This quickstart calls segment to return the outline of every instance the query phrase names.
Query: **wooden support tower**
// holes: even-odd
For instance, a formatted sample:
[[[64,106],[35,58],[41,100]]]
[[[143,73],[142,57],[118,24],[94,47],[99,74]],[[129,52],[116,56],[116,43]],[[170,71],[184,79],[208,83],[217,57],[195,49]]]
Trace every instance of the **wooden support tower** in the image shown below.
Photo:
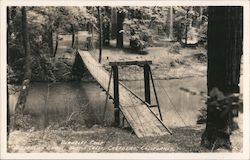
[[[163,121],[159,103],[158,98],[155,87],[152,74],[151,72],[150,65],[148,64],[152,64],[152,61],[123,61],[121,62],[109,62],[109,65],[111,65],[111,73],[115,73],[113,75],[114,97],[114,110],[115,126],[120,126],[120,118],[119,99],[119,83],[118,70],[118,66],[131,65],[135,65],[143,67],[144,73],[144,79],[145,101],[143,101],[143,99],[137,95],[135,93],[125,86],[123,86],[132,93],[138,98],[142,101],[149,107],[157,107],[159,112],[160,118]],[[156,100],[157,105],[151,105],[151,99],[150,82],[150,78],[153,85],[153,89]],[[108,80],[111,81],[111,79]],[[121,123],[124,124],[124,123],[125,122]],[[105,104],[107,103],[106,101]]]

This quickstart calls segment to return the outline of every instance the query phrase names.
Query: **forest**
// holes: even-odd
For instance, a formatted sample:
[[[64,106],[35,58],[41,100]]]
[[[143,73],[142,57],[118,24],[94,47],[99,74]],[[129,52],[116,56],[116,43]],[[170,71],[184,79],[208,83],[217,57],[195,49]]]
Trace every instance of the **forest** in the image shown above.
[[[242,80],[243,30],[243,7],[235,6],[228,7],[222,6],[118,6],[114,7],[108,6],[7,6],[7,102],[8,152],[12,153],[49,152],[92,152],[96,153],[103,152],[237,152],[243,151],[243,132],[242,128],[243,118]],[[140,139],[137,133],[146,131],[140,131],[132,121],[123,105],[123,96],[125,91],[144,104],[156,121],[169,130],[169,135],[159,136],[153,135]],[[138,108],[137,119],[144,121],[139,125],[143,130],[145,126],[150,127],[152,118],[143,116],[147,111]],[[109,79],[103,78],[102,74],[110,75]],[[135,107],[135,100],[129,100]],[[115,89],[110,91],[110,86]],[[89,60],[87,55],[91,55]]]

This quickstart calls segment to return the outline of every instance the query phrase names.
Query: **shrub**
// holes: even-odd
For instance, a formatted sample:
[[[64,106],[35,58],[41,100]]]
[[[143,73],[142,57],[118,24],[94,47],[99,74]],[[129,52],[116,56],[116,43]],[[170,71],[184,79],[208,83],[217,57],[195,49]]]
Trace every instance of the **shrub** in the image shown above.
[[[181,44],[177,42],[178,43],[173,43],[175,44],[171,45],[168,51],[171,53],[178,54],[180,54],[180,52],[179,52],[181,48]]]
[[[141,38],[137,35],[133,35],[132,37],[131,35],[130,43],[130,47],[131,45],[132,49],[137,50],[142,50],[147,47],[147,42],[140,39]]]

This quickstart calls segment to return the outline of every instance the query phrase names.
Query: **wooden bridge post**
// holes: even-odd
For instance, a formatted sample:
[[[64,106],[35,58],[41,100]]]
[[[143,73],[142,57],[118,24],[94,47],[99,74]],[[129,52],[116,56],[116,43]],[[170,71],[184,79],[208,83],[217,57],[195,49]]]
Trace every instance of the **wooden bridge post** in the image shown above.
[[[115,126],[119,126],[120,124],[120,118],[119,103],[119,86],[118,67],[117,65],[113,65],[112,68],[113,72],[113,76],[114,92],[114,114],[115,122]]]
[[[150,70],[149,66],[150,68],[149,64],[145,64],[143,68],[144,68],[144,81],[145,95],[145,101],[149,104],[151,104],[150,89],[150,75],[149,70]]]

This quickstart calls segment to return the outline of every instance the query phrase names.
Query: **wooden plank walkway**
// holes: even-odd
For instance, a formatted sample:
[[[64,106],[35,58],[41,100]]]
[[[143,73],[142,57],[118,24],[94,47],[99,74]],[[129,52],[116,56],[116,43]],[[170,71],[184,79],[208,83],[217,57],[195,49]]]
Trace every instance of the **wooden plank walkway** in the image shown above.
[[[119,82],[119,98],[120,104],[119,106],[121,111],[132,128],[137,136],[140,137],[159,136],[168,135],[170,134],[167,128],[163,123],[163,122],[158,119],[146,105],[129,91]],[[106,70],[104,68],[101,64],[98,63],[88,51],[81,51],[80,49],[79,53],[85,65],[91,74],[100,85],[107,91],[108,89],[108,84],[110,73]],[[109,94],[113,97],[113,79],[112,77],[111,81]]]

